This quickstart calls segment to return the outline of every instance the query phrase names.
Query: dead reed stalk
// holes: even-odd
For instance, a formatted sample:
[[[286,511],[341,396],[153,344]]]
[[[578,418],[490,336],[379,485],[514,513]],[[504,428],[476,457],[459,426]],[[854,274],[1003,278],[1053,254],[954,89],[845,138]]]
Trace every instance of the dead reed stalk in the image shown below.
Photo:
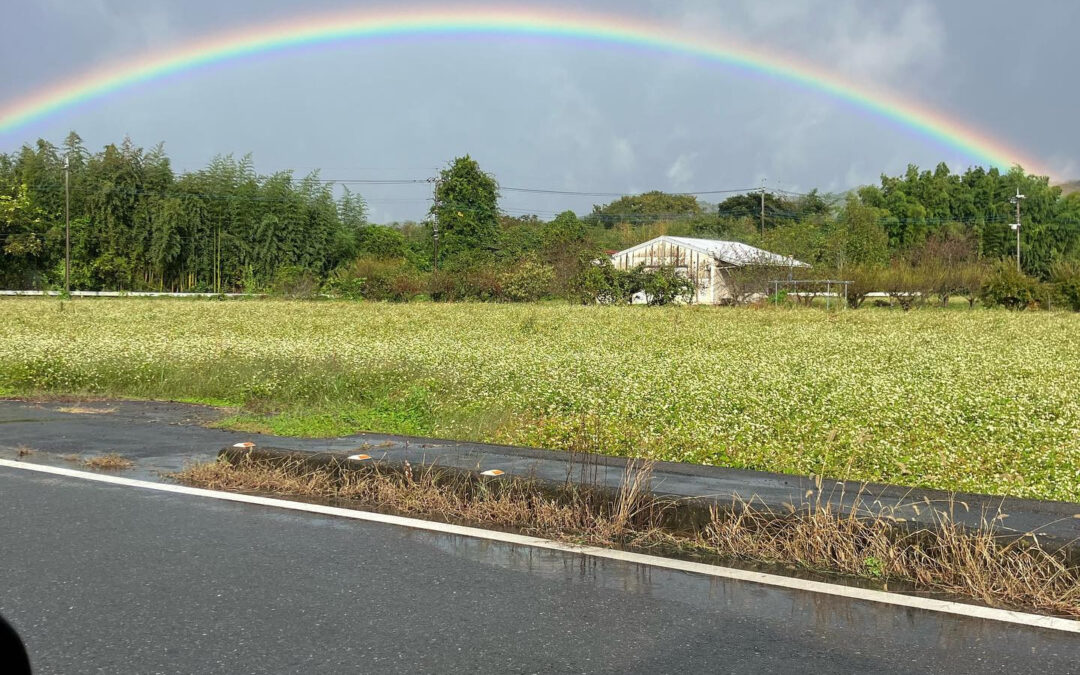
[[[88,458],[84,462],[85,465],[91,468],[103,470],[121,470],[130,469],[134,464],[131,460],[114,453],[96,456]]]

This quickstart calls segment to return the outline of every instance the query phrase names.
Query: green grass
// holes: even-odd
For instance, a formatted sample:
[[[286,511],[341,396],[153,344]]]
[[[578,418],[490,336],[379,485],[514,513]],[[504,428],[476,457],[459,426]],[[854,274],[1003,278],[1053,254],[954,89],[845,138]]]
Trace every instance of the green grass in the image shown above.
[[[828,313],[815,309],[656,308],[424,303],[415,305],[250,300],[234,303],[133,299],[67,301],[59,313],[55,299],[0,300],[0,390],[19,395],[64,394],[184,400],[238,408],[227,426],[287,435],[335,436],[364,430],[512,443],[919,486],[1080,501],[1080,314],[926,309],[907,313],[882,309]]]
[[[436,420],[431,413],[426,390],[418,387],[407,388],[400,396],[382,396],[368,405],[352,406],[345,404],[335,407],[325,406],[289,409],[279,413],[245,413],[227,417],[214,425],[223,428],[259,433],[268,433],[278,435],[323,438],[347,435],[363,430],[377,430],[384,433],[421,436],[435,434]]]
[[[220,398],[210,397],[181,396],[174,399],[176,402],[217,407],[231,407],[237,404],[235,402]]]

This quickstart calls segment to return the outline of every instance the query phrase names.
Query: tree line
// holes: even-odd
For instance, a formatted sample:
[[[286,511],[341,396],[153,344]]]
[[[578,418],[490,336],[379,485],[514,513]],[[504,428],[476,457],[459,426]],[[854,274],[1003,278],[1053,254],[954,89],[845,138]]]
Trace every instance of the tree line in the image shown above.
[[[1010,197],[1023,193],[1020,245],[1023,279],[1058,284],[1080,260],[1080,193],[1065,195],[1045,177],[1027,175],[1019,166],[1009,171],[973,167],[958,175],[941,163],[932,171],[909,167],[906,173],[842,194],[775,192],[738,194],[711,204],[694,195],[654,192],[617,198],[580,217],[570,210],[551,218],[510,216],[499,210],[499,183],[468,156],[455,159],[439,174],[432,208],[425,221],[370,225],[363,197],[321,180],[316,172],[298,179],[290,172],[258,175],[250,158],[217,157],[201,170],[176,174],[161,145],[146,151],[126,139],[92,154],[74,132],[59,147],[42,140],[0,158],[0,281],[7,288],[57,288],[63,286],[65,167],[67,161],[71,206],[72,289],[322,293],[402,301],[422,295],[433,299],[524,300],[553,296],[617,298],[648,286],[663,298],[681,282],[646,270],[624,278],[602,268],[608,253],[663,234],[737,240],[812,264],[810,275],[853,280],[855,303],[861,303],[859,289],[894,290],[897,299],[957,296],[977,287],[1000,260],[1015,260],[1015,209]]]
[[[95,153],[88,152],[78,134],[71,133],[60,148],[42,140],[11,155],[0,155],[0,236],[2,243],[0,283],[9,288],[57,287],[63,284],[65,257],[65,199],[70,195],[71,288],[76,289],[203,291],[220,292],[264,287],[285,267],[321,276],[355,256],[358,231],[367,224],[364,200],[346,191],[336,199],[332,187],[314,173],[297,180],[290,171],[258,176],[250,158],[217,157],[202,170],[176,175],[161,145],[146,151],[127,139]]]

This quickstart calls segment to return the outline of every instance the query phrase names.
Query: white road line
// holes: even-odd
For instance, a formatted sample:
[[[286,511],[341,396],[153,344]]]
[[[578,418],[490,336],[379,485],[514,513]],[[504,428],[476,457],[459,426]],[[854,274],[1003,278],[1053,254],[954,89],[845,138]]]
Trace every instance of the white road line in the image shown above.
[[[379,523],[583,555],[789,589],[943,613],[1075,633],[1080,633],[1080,621],[1061,618],[846,586],[617,550],[570,544],[534,537],[398,516],[271,498],[196,488],[180,485],[139,480],[24,462],[0,459],[0,467],[5,467],[123,486],[237,502]]]

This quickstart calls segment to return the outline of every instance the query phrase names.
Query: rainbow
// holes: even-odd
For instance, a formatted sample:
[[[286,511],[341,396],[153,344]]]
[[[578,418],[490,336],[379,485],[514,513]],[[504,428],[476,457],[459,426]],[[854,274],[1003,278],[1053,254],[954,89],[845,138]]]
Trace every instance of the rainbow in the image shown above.
[[[90,71],[0,105],[0,134],[9,134],[27,124],[75,106],[173,74],[232,59],[315,44],[376,37],[439,35],[515,35],[564,39],[629,46],[691,56],[750,72],[778,78],[831,96],[893,122],[980,163],[1005,169],[1019,163],[1032,172],[1049,175],[1041,163],[979,130],[962,118],[949,117],[915,101],[905,100],[885,90],[853,82],[813,64],[730,40],[698,35],[677,28],[665,27],[625,16],[591,14],[518,7],[513,9],[479,8],[364,10],[302,18],[228,32]]]

